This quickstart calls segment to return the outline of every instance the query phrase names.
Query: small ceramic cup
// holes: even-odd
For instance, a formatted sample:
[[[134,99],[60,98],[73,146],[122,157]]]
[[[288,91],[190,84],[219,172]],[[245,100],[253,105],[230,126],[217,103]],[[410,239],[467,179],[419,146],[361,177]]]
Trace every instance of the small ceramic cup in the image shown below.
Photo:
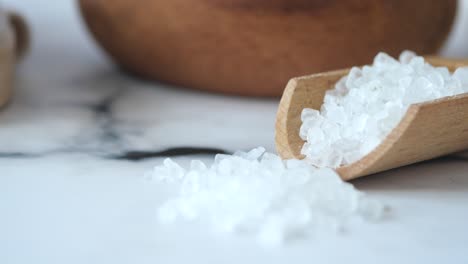
[[[14,67],[18,59],[24,54],[27,49],[29,41],[27,26],[22,18],[16,14],[8,12],[0,8],[0,107],[4,106],[9,100],[12,94],[12,87]]]

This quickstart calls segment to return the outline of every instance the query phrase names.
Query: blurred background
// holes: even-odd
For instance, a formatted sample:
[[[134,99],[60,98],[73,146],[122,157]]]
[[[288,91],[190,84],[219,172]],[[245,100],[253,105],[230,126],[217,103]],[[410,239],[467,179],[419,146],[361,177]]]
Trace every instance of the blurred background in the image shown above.
[[[423,1],[348,1],[344,3],[335,1],[281,0],[274,1],[262,0],[254,1],[236,0],[144,1],[116,0],[111,2],[103,0],[49,1],[40,4],[33,1],[4,1],[6,6],[22,13],[31,25],[34,42],[32,56],[42,56],[51,59],[49,52],[63,52],[62,57],[75,64],[85,59],[84,53],[76,59],[71,51],[82,50],[102,57],[101,51],[125,70],[143,78],[198,89],[240,95],[269,96],[280,96],[288,79],[297,76],[369,63],[378,51],[385,51],[396,57],[405,48],[421,54],[431,54],[439,52],[444,56],[455,57],[467,57],[468,53],[464,39],[467,32],[467,0],[432,1],[430,5]],[[60,68],[59,74],[68,68]],[[35,50],[41,50],[40,55]]]

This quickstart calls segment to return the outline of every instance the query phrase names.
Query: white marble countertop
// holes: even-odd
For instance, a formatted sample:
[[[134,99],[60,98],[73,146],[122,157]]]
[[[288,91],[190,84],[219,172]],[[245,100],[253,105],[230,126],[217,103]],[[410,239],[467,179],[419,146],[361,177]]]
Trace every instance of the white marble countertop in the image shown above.
[[[217,95],[135,80],[119,72],[99,50],[83,28],[73,1],[19,1],[3,1],[22,12],[32,24],[34,41],[31,52],[18,69],[15,96],[10,105],[0,113],[0,263],[273,263],[468,263],[468,163],[466,159],[449,157],[402,168],[353,181],[356,187],[392,206],[392,217],[381,223],[360,226],[344,234],[310,239],[273,249],[259,247],[252,238],[241,236],[221,236],[212,234],[207,228],[194,224],[161,227],[155,219],[156,207],[164,197],[164,190],[148,183],[142,178],[145,172],[161,162],[165,149],[191,147],[214,148],[196,157],[208,161],[216,149],[228,152],[262,146],[274,152],[274,117],[278,101],[274,99],[252,99]],[[444,55],[468,57],[467,38],[467,14],[462,12],[450,41],[443,51]],[[183,162],[193,159],[195,155],[183,155],[174,159]],[[468,10],[468,1],[463,1],[461,9]]]

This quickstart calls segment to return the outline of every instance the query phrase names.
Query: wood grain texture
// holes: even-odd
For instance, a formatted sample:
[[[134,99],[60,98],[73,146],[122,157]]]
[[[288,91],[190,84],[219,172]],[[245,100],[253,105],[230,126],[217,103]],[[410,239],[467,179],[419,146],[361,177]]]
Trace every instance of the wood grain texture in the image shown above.
[[[448,97],[428,102],[411,105],[401,122],[391,132],[377,148],[357,162],[337,169],[337,171],[344,180],[348,180],[386,170],[468,149],[468,94]],[[285,159],[296,158],[300,159],[304,158],[300,153],[304,141],[300,138],[299,133],[301,124],[300,115],[303,108],[310,108],[319,110],[326,90],[333,88],[336,81],[347,74],[349,69],[323,73],[291,79],[288,84],[281,99],[276,120],[276,145],[279,155]],[[452,70],[463,65],[468,65],[468,60],[448,60],[435,57],[431,57],[426,59],[436,66],[445,66]]]
[[[80,0],[80,7],[87,25],[96,39],[116,62],[129,71],[144,77],[193,88],[235,94],[259,96],[280,96],[288,80],[293,76],[299,76],[314,72],[320,72],[369,63],[380,50],[395,56],[406,48],[421,54],[429,54],[438,50],[450,30],[456,10],[456,0],[434,0],[429,4],[424,0],[351,0],[347,1],[299,0],[159,0],[138,1],[128,0]]]
[[[333,4],[337,0],[267,0],[269,1],[261,0],[203,0],[215,6],[238,9],[248,10],[256,10],[260,9],[269,11],[280,12],[303,12],[307,10],[317,10]]]

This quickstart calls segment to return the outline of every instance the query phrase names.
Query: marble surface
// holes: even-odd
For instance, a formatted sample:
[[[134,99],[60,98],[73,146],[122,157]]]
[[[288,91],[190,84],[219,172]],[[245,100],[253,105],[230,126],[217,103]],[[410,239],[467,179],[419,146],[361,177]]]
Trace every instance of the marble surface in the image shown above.
[[[176,155],[175,160],[186,163],[195,157],[210,162],[214,152],[245,150],[261,145],[274,152],[274,117],[278,101],[274,99],[257,99],[223,96],[137,80],[120,73],[99,50],[84,29],[73,1],[19,1],[9,0],[4,3],[22,12],[32,24],[34,42],[30,53],[18,68],[14,99],[0,114],[0,263],[287,263],[468,263],[468,162],[463,156],[444,158],[398,169],[353,181],[356,187],[392,206],[392,217],[378,224],[359,226],[344,234],[316,237],[274,249],[262,248],[251,238],[243,236],[221,236],[213,234],[204,226],[182,223],[176,226],[160,226],[156,220],[155,209],[165,196],[165,190],[146,181],[142,175],[168,155]],[[468,1],[463,1],[455,30],[441,53],[447,56],[468,57],[467,39],[468,27]]]

